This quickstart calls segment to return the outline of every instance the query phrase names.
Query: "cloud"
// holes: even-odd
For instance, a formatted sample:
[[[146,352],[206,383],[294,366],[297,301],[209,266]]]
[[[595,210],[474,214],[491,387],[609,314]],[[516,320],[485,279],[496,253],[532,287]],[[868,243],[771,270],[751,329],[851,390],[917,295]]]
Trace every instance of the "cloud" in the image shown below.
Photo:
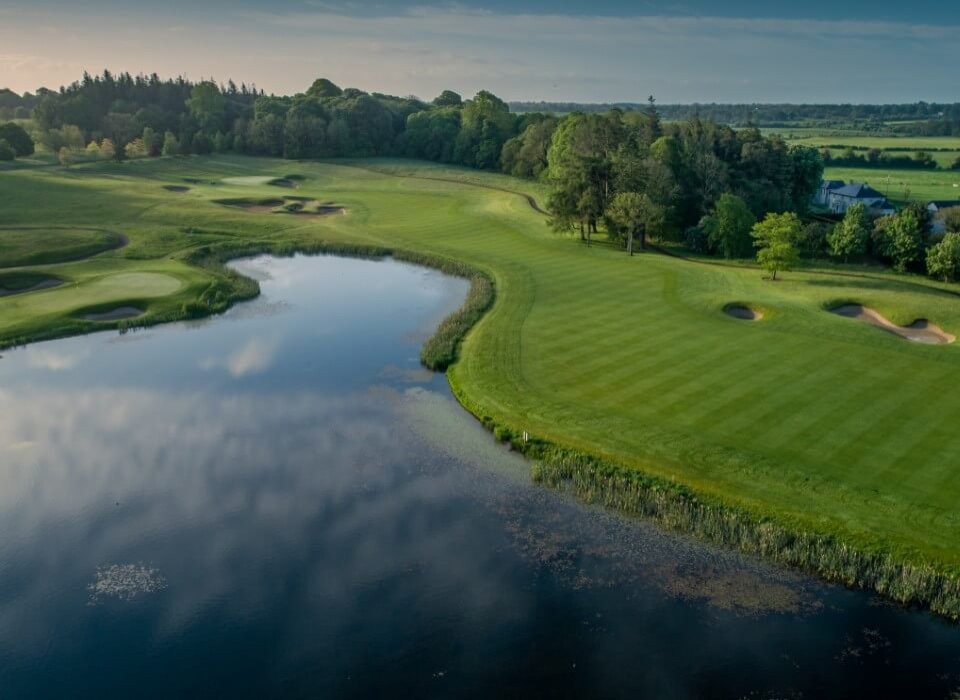
[[[209,370],[220,368],[225,369],[235,378],[239,378],[264,372],[271,366],[279,344],[277,339],[267,339],[255,337],[224,358],[207,358],[200,361],[200,369]]]
[[[607,101],[638,100],[653,92],[661,102],[816,101],[894,101],[949,99],[951,65],[942,58],[950,54],[957,26],[905,22],[652,15],[628,17],[494,12],[457,4],[378,8],[358,14],[357,3],[317,2],[262,10],[241,8],[217,20],[218,32],[210,33],[212,19],[179,20],[177,31],[143,31],[144,26],[165,27],[128,14],[111,21],[88,12],[67,18],[69,11],[60,12],[72,30],[52,45],[46,58],[51,65],[28,64],[22,71],[5,70],[0,61],[0,80],[8,74],[14,89],[74,80],[79,62],[87,67],[235,78],[278,93],[302,92],[318,75],[369,90],[430,97],[447,87],[468,94],[488,88],[508,99]],[[24,32],[0,30],[0,39],[10,56],[35,56]],[[135,54],[117,46],[116,37],[136,38],[138,50]],[[30,23],[30,12],[26,9],[17,22]]]
[[[41,346],[31,346],[26,349],[28,367],[56,372],[66,371],[74,368],[86,358],[88,353],[84,352],[69,353],[48,349]]]

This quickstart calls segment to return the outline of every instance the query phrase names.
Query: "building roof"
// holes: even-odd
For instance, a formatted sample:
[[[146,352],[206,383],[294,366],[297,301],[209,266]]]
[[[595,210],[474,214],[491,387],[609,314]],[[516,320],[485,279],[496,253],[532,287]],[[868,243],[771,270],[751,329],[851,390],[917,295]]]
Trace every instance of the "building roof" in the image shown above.
[[[883,198],[883,195],[866,184],[862,183],[852,183],[831,192],[840,196],[856,199]]]
[[[894,204],[893,206],[888,200],[884,199],[873,203],[870,208],[883,211],[890,210],[895,210]]]
[[[927,207],[934,206],[937,210],[942,209],[955,207],[960,206],[960,200],[935,200],[928,203]]]
[[[825,180],[822,180],[821,187],[823,189],[833,190],[841,188],[845,186],[845,182],[842,180]]]

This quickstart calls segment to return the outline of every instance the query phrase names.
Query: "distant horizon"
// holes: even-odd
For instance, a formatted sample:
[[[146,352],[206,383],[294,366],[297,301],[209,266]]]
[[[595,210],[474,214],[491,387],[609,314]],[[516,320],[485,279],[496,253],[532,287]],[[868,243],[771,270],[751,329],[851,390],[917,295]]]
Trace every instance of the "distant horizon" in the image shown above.
[[[947,105],[960,104],[960,97],[953,99],[914,100],[903,102],[822,102],[810,101],[776,102],[755,100],[738,102],[734,101],[708,101],[698,100],[682,102],[661,101],[654,96],[657,106],[670,107],[703,106],[741,106],[746,105],[769,106],[896,106],[913,105],[921,103]],[[495,93],[509,104],[568,104],[584,106],[610,106],[625,105],[641,107],[648,105],[648,98],[616,99],[597,101],[584,101],[573,99],[516,98],[506,97],[489,88],[480,88]],[[219,86],[226,86],[231,80],[239,87],[243,83],[251,90],[261,91],[260,85],[230,76],[224,79],[205,76],[194,78],[185,73],[173,75],[156,74],[163,81],[181,78],[190,82],[213,81]],[[56,86],[44,85],[21,91],[0,83],[0,91],[9,90],[22,97],[27,94],[36,95],[42,90],[57,92],[82,81],[82,71],[79,77]],[[316,78],[327,78],[342,88],[354,88],[369,93],[374,92],[418,99],[429,103],[436,95],[411,95],[389,90],[369,90],[361,86],[341,83],[329,76],[316,76]],[[102,76],[105,70],[109,70],[113,76],[129,73],[133,77],[141,76],[148,77],[156,71],[137,72],[107,69],[87,70],[92,77]],[[304,93],[310,87],[309,83],[300,89],[290,92],[273,92],[264,90],[266,95],[285,96]],[[454,85],[442,89],[456,91],[465,99],[471,99],[475,94],[460,93]]]
[[[316,76],[335,76],[337,84],[427,99],[449,88],[469,96],[484,88],[509,101],[575,102],[585,104],[643,101],[652,93],[664,104],[902,104],[958,101],[953,64],[949,60],[960,25],[960,9],[943,8],[928,0],[917,0],[907,8],[854,0],[840,5],[814,0],[799,7],[773,7],[758,0],[735,0],[720,7],[705,0],[689,0],[683,6],[652,0],[638,4],[619,0],[597,0],[587,11],[575,3],[540,0],[470,0],[458,3],[381,0],[375,5],[329,0],[211,0],[201,3],[173,0],[161,7],[132,5],[116,0],[92,0],[81,7],[65,0],[12,0],[0,12],[0,83],[19,94],[44,86],[51,90],[106,67],[121,72],[242,79],[276,95],[303,91]],[[920,23],[914,17],[936,17]]]

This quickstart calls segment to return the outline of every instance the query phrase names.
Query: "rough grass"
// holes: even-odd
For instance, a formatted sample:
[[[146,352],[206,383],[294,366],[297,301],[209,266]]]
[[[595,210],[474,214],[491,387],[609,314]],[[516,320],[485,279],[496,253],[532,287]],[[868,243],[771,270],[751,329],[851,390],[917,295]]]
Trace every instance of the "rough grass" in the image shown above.
[[[824,311],[839,300],[863,303],[900,325],[924,317],[956,335],[960,329],[960,298],[947,286],[880,272],[802,270],[770,284],[752,267],[704,265],[651,252],[629,257],[608,246],[590,246],[553,234],[524,198],[511,193],[526,183],[488,174],[478,175],[394,160],[348,165],[300,163],[303,195],[344,204],[351,216],[310,219],[251,213],[216,205],[215,198],[271,196],[270,179],[289,173],[290,163],[263,159],[215,157],[76,166],[68,172],[28,168],[0,173],[0,187],[13,195],[0,202],[0,217],[12,225],[87,226],[129,232],[131,245],[91,260],[55,266],[56,274],[92,287],[97,276],[135,272],[175,276],[183,285],[168,296],[100,300],[148,310],[136,324],[209,313],[256,292],[256,284],[225,272],[220,264],[231,256],[261,252],[327,251],[363,255],[393,254],[474,277],[473,301],[424,350],[424,360],[440,368],[459,356],[447,374],[460,401],[507,440],[530,434],[546,481],[578,481],[580,495],[646,515],[664,485],[684,500],[664,523],[855,584],[881,589],[898,600],[923,602],[949,615],[960,613],[960,602],[951,597],[960,569],[960,469],[960,395],[949,387],[960,365],[960,346],[920,346]],[[34,319],[11,304],[35,293],[0,299],[0,339],[40,337],[51,328],[72,333],[90,328],[75,320],[69,305]],[[744,323],[722,313],[732,301],[767,311],[763,323]],[[179,183],[189,176],[201,183],[188,198],[143,183]],[[70,284],[36,295],[70,299]],[[561,459],[586,459],[578,477]],[[461,343],[460,335],[491,302],[496,299]]]

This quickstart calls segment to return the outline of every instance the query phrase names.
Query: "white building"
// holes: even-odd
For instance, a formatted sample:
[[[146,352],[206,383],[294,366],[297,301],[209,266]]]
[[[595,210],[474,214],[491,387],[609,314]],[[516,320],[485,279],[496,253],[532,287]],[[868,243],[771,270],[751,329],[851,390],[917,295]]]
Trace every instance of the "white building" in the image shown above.
[[[896,212],[895,208],[883,195],[866,184],[852,182],[848,185],[838,180],[823,180],[815,198],[816,203],[827,208],[835,214],[844,214],[853,205],[860,203],[865,205],[872,216],[876,217],[892,215]]]
[[[929,202],[926,208],[930,215],[930,232],[936,234],[945,233],[946,227],[944,216],[944,210],[960,206],[960,200],[937,200]]]

